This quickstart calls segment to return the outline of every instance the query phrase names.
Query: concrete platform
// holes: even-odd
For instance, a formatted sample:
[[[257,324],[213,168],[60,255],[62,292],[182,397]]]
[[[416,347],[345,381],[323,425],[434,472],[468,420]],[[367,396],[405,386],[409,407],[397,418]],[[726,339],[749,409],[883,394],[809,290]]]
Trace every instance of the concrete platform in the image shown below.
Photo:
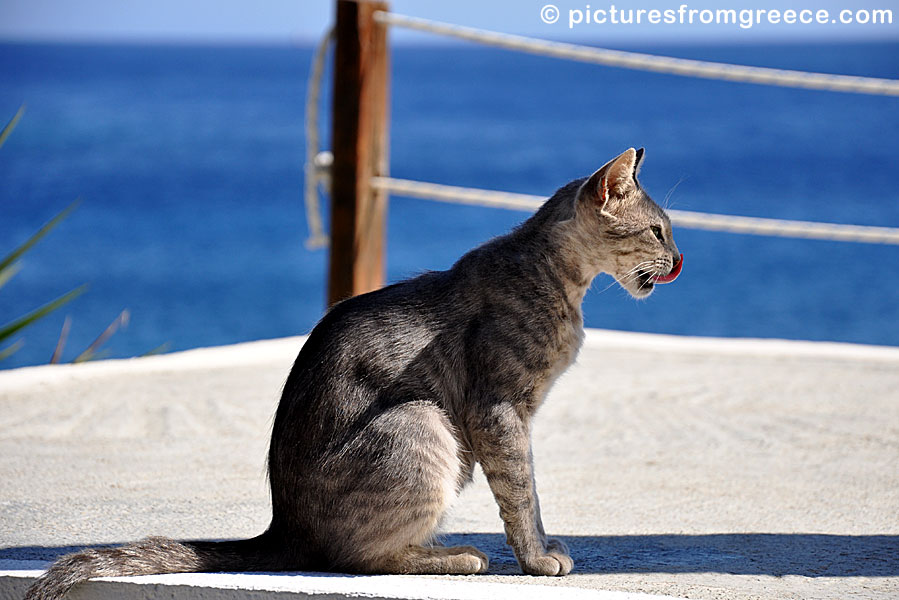
[[[636,598],[649,593],[693,599],[897,598],[899,587],[899,349],[837,344],[751,340],[720,340],[590,331],[578,364],[560,380],[537,419],[534,444],[538,486],[547,530],[569,541],[576,569],[568,578],[548,579],[522,576],[504,540],[497,509],[481,476],[459,499],[444,527],[448,543],[474,543],[491,556],[490,573],[473,577],[356,577],[316,574],[240,575],[169,575],[93,582],[75,590],[70,598],[301,598]],[[270,517],[263,460],[277,395],[303,338],[290,338],[139,359],[0,371],[0,600],[17,597],[48,560],[80,546],[123,542],[150,535],[212,539],[250,537],[265,528]]]

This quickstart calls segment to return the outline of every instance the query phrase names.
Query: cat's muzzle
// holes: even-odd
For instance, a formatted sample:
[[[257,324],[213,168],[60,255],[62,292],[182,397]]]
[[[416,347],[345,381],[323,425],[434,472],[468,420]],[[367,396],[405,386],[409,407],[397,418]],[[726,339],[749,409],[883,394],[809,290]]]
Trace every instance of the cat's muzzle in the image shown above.
[[[683,254],[680,254],[678,260],[672,267],[671,271],[666,275],[657,275],[652,277],[652,282],[661,284],[673,282],[679,275],[682,269],[683,263]]]

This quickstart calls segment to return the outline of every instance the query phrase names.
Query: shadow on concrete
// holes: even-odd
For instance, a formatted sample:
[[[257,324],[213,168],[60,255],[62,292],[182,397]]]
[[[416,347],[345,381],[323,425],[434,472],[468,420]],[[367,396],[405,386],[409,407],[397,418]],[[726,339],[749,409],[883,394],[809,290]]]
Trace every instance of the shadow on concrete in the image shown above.
[[[882,577],[899,576],[899,535],[861,535],[746,533],[741,534],[723,533],[698,535],[660,534],[604,536],[558,536],[568,544],[575,563],[574,573],[587,574],[644,573],[692,573],[707,572],[752,575],[823,577]],[[513,555],[501,534],[448,534],[442,538],[446,545],[475,545],[491,557],[491,574],[512,574],[521,572]]]
[[[750,533],[726,534],[695,535],[663,534],[604,536],[561,536],[569,545],[575,564],[574,574],[669,573],[699,573],[704,572],[749,575],[824,577],[899,577],[899,535],[859,535]],[[446,545],[473,545],[487,553],[491,560],[490,575],[520,575],[520,569],[502,534],[490,533],[450,533],[442,536],[441,541]],[[0,558],[9,570],[16,561],[51,561],[64,554],[79,550],[85,546],[47,547],[29,546],[0,549]]]

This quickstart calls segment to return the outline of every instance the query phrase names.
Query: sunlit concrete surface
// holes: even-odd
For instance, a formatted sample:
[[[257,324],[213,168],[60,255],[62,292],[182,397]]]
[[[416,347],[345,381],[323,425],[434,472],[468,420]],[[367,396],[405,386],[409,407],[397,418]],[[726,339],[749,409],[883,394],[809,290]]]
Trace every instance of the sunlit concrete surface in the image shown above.
[[[896,598],[899,588],[899,349],[835,344],[750,340],[721,340],[589,331],[578,362],[557,384],[537,418],[534,439],[538,487],[547,530],[568,540],[576,566],[571,576],[550,579],[522,576],[505,542],[497,509],[481,476],[461,495],[444,525],[447,543],[476,544],[491,557],[490,573],[472,577],[349,577],[320,575],[170,575],[95,582],[75,590],[71,598],[260,598],[264,597],[527,598],[520,586],[534,586],[533,597],[626,599],[604,591],[657,594],[686,598]],[[138,359],[0,371],[0,599],[20,597],[28,581],[52,558],[82,545],[118,543],[154,534],[186,539],[249,537],[265,529],[270,514],[264,464],[271,419],[281,387],[303,338],[289,338]]]

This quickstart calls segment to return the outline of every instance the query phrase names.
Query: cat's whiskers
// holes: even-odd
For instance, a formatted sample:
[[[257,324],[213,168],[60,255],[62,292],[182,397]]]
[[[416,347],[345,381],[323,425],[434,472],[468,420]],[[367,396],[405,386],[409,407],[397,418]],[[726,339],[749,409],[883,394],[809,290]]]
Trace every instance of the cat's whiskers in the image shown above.
[[[667,211],[672,206],[669,204],[669,200],[674,192],[681,183],[686,180],[686,176],[682,176],[680,180],[672,186],[666,194],[662,204]]]
[[[633,273],[622,277],[614,282],[612,283],[618,283],[623,286],[626,284],[631,283],[639,278],[642,273]]]
[[[626,271],[625,276],[645,269],[645,267],[650,266],[656,261],[653,260],[648,260],[637,264],[633,267],[627,272]]]
[[[618,282],[614,277],[612,281],[612,282],[605,287],[600,291],[599,290],[598,294],[601,294],[607,291],[611,288],[615,286]]]
[[[641,275],[654,272],[653,266],[656,261],[654,260],[648,260],[637,264],[626,272],[621,277],[615,279],[598,293],[603,293],[614,286],[617,283],[623,285],[639,278]],[[643,285],[642,283],[640,287],[642,289]]]
[[[624,274],[621,278],[621,280],[626,280],[630,278],[634,278],[639,276],[645,273],[651,272],[655,261],[644,261],[639,263]]]

